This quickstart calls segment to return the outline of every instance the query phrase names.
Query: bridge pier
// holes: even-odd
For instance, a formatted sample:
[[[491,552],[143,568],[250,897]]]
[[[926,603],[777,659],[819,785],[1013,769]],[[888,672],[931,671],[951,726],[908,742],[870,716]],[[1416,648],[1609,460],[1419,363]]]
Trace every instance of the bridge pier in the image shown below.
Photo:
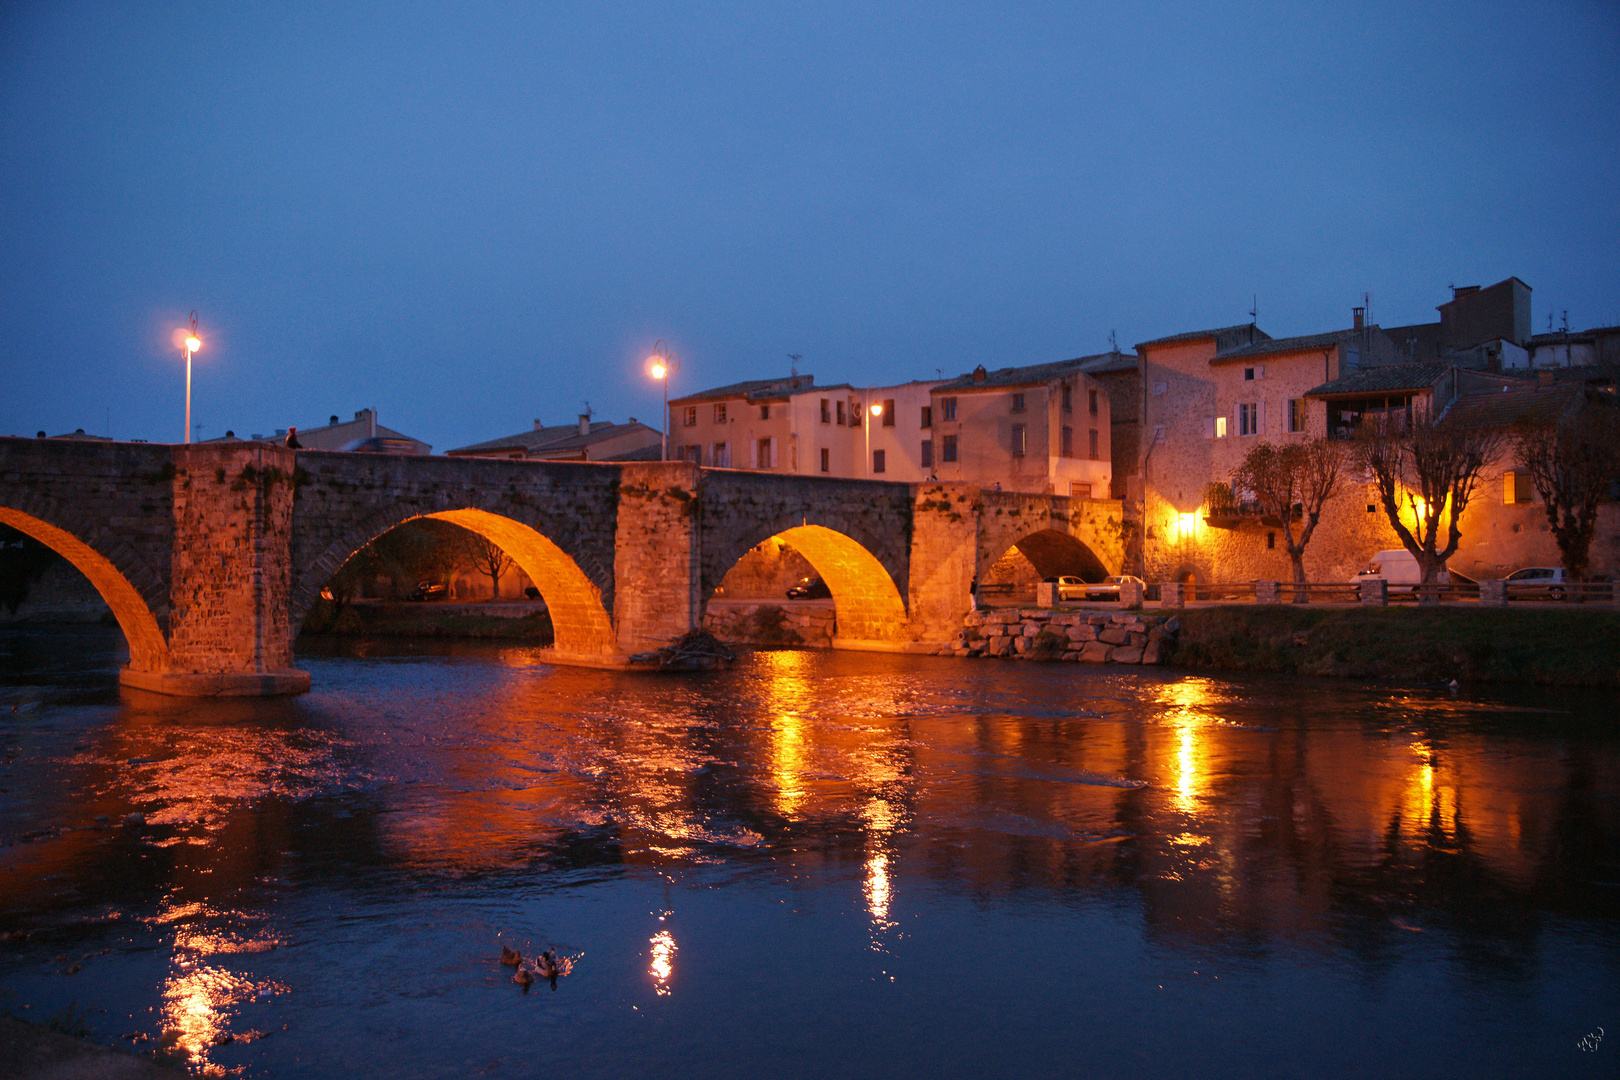
[[[293,667],[287,600],[291,570],[289,541],[296,479],[295,452],[277,447],[176,446],[171,449],[173,538],[171,570],[167,669],[152,671],[125,667],[120,673],[121,685],[177,696],[261,696],[300,693],[310,689],[310,675]]]

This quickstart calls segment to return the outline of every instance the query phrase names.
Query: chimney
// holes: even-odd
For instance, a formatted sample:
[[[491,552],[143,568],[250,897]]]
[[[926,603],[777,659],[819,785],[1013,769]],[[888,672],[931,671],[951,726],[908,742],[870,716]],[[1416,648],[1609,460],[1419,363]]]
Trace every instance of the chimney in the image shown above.
[[[579,414],[578,418],[579,424],[579,435],[584,436],[589,435],[591,423],[590,414]]]
[[[1353,317],[1353,329],[1359,331],[1364,329],[1365,317],[1365,308],[1361,306],[1352,307]]]
[[[337,425],[339,422],[339,418],[336,414],[329,416],[329,425]]]
[[[986,370],[981,364],[972,371],[972,378],[974,382],[981,383],[985,381],[987,376]]]
[[[542,421],[538,418],[533,419],[533,427],[534,431],[538,431],[542,430]]]

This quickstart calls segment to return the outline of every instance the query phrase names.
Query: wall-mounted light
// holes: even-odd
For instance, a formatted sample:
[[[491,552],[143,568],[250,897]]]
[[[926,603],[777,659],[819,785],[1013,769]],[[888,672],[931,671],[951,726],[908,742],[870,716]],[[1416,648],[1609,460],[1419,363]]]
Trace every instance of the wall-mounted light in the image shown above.
[[[1180,540],[1185,541],[1192,541],[1196,540],[1197,512],[1180,514],[1178,520]]]

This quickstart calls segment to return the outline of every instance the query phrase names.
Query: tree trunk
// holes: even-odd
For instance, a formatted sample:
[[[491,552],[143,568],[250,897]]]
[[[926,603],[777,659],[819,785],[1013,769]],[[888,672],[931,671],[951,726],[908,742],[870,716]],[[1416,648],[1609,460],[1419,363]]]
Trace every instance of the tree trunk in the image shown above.
[[[1296,551],[1290,551],[1290,556],[1293,567],[1293,580],[1298,587],[1294,590],[1293,604],[1308,604],[1308,591],[1303,587],[1306,580],[1305,571],[1303,565],[1303,550]]]

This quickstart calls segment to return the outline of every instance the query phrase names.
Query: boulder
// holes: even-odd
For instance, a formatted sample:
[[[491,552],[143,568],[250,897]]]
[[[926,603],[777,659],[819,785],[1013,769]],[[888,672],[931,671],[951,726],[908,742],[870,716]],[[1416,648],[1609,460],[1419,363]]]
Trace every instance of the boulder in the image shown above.
[[[1141,663],[1145,665],[1156,665],[1161,662],[1162,650],[1162,640],[1150,639],[1142,652]]]
[[[1092,641],[1085,644],[1081,650],[1079,658],[1081,662],[1090,663],[1101,663],[1106,661],[1112,647],[1102,641]]]
[[[1097,638],[1099,642],[1117,646],[1123,646],[1129,643],[1129,633],[1122,627],[1109,627],[1098,633]]]
[[[1093,641],[1097,640],[1098,633],[1097,628],[1088,624],[1070,627],[1067,636],[1071,641],[1080,642]]]
[[[1108,655],[1108,661],[1116,663],[1137,664],[1141,663],[1144,652],[1142,648],[1129,646],[1115,647]]]

